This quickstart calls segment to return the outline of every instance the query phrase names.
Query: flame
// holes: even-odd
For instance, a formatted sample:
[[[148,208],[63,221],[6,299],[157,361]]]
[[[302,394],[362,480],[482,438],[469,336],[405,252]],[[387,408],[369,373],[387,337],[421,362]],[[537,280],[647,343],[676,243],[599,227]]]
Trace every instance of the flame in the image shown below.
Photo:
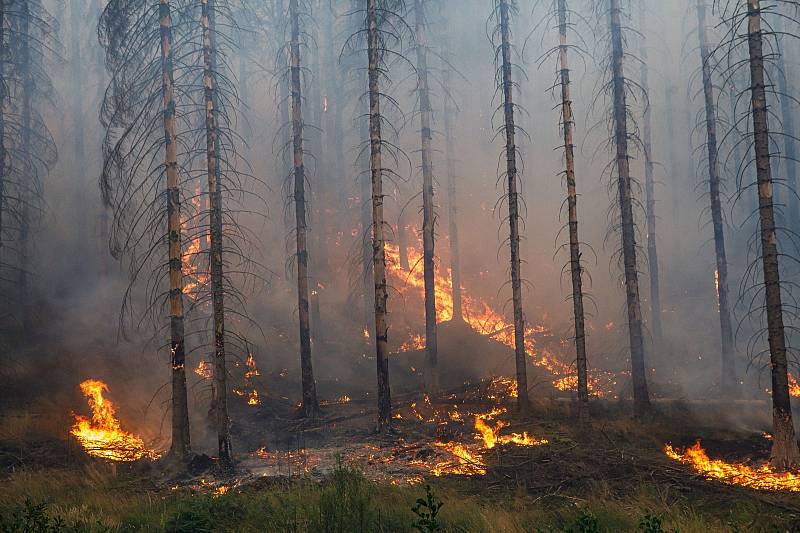
[[[767,463],[755,468],[743,463],[729,463],[719,459],[710,459],[698,440],[694,445],[685,450],[682,454],[674,449],[671,445],[667,444],[664,449],[667,456],[682,463],[689,465],[696,471],[711,479],[717,479],[728,484],[739,485],[759,490],[766,490],[800,492],[800,475],[792,472],[774,472]]]
[[[488,336],[513,349],[515,346],[514,325],[487,303],[470,295],[462,287],[462,314],[465,322],[476,332]],[[546,327],[539,325],[530,325],[525,328],[524,339],[525,350],[535,366],[546,368],[554,377],[553,386],[562,391],[575,390],[577,386],[577,377],[572,365],[562,362],[547,350],[537,350],[534,334],[546,332]],[[400,264],[399,246],[388,242],[385,247],[387,260],[387,273],[398,281],[394,286],[402,296],[412,292],[419,295],[424,294],[424,273],[421,267],[406,271]],[[448,268],[445,275],[437,271],[435,278],[435,288],[437,320],[440,322],[452,320],[453,315],[452,285],[450,281],[451,272]],[[416,334],[400,345],[399,351],[403,352],[422,349],[426,346],[424,336]],[[422,253],[414,247],[407,247],[409,265],[422,265]],[[605,396],[599,381],[595,376],[589,376],[589,391],[598,396]]]
[[[200,295],[200,289],[208,284],[210,280],[210,274],[200,269],[199,264],[203,256],[202,251],[202,238],[210,239],[210,229],[208,229],[188,241],[187,247],[182,256],[182,272],[184,277],[183,286],[183,294],[193,300],[197,300]],[[200,213],[201,207],[201,191],[199,183],[195,190],[195,195],[191,198],[191,202],[196,212]],[[182,214],[181,228],[183,233],[188,233],[188,219]]]
[[[254,389],[249,392],[247,404],[252,406],[256,406],[261,404],[261,401],[257,390]]]
[[[120,421],[116,418],[114,405],[103,394],[108,392],[108,387],[103,381],[88,379],[79,384],[82,392],[88,399],[89,406],[92,412],[91,418],[73,414],[75,421],[70,433],[79,441],[89,455],[114,461],[133,461],[143,458],[154,459],[159,457],[158,453],[146,447],[142,438],[127,432],[121,429]]]
[[[467,446],[460,443],[453,443],[435,442],[434,445],[448,452],[454,459],[439,462],[432,467],[431,473],[438,477],[445,474],[478,475],[483,475],[487,471],[485,463],[481,457],[475,452],[470,450]]]
[[[201,360],[198,365],[199,366],[195,369],[195,373],[200,376],[204,379],[211,379],[213,374],[209,364],[206,363],[206,361]]]
[[[494,418],[499,415],[506,413],[506,408],[499,408],[482,415],[475,416],[475,428],[479,433],[485,448],[490,449],[494,448],[497,444],[505,444],[512,443],[523,446],[531,446],[544,445],[550,442],[546,439],[539,439],[529,436],[527,432],[520,433],[513,433],[509,435],[499,435],[499,431],[510,424],[501,420],[497,421],[494,427],[490,426],[487,421]]]
[[[363,329],[362,334],[364,339],[370,339],[370,333],[368,327],[365,326]]]
[[[796,397],[800,397],[800,385],[795,377],[790,373],[788,375],[789,387],[789,391],[791,396]]]
[[[247,358],[245,362],[247,369],[244,375],[245,379],[250,379],[260,375],[256,362],[252,353],[249,353]]]

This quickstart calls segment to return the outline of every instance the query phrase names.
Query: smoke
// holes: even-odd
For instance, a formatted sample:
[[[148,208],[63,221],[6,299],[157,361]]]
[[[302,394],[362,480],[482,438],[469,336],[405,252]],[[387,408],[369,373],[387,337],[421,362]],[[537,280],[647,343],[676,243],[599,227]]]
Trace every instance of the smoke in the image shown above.
[[[59,104],[43,111],[59,147],[60,159],[45,182],[46,216],[34,234],[32,291],[35,313],[34,330],[24,336],[14,324],[8,326],[5,374],[11,386],[0,400],[13,405],[48,396],[53,410],[85,408],[77,385],[86,378],[105,379],[133,431],[168,441],[169,358],[165,335],[140,314],[120,315],[129,279],[128,257],[111,258],[108,245],[109,214],[102,204],[96,182],[101,170],[99,104],[107,79],[95,39],[83,39],[79,64],[68,52],[52,73]],[[700,132],[694,128],[703,100],[696,96],[699,62],[683,2],[660,2],[649,7],[647,35],[651,77],[648,98],[631,103],[634,115],[649,105],[652,111],[662,302],[664,345],[655,348],[650,331],[646,254],[640,251],[640,283],[647,336],[646,359],[653,396],[674,399],[703,399],[716,394],[720,379],[720,349],[711,230],[706,223]],[[317,103],[307,91],[312,289],[317,293],[319,309],[313,329],[313,355],[320,398],[374,395],[374,336],[363,307],[359,253],[368,228],[362,227],[363,123],[366,104],[362,96],[365,60],[343,46],[354,25],[339,5],[330,43],[309,38],[304,54],[322,53],[322,66],[336,73],[306,72],[304,84],[324,83]],[[236,263],[228,265],[231,283],[239,285],[247,318],[231,316],[242,336],[231,359],[231,389],[244,387],[244,357],[252,352],[263,377],[262,398],[299,399],[299,353],[291,210],[286,217],[288,162],[281,148],[286,136],[281,116],[284,74],[272,66],[282,29],[256,27],[242,40],[245,50],[230,50],[228,60],[242,101],[233,128],[242,138],[239,150],[250,166],[239,170],[258,179],[246,180],[238,211],[232,214],[246,236],[256,276],[240,276]],[[452,44],[453,87],[441,88],[441,63],[434,58],[434,157],[438,270],[444,276],[449,265],[442,99],[448,91],[459,109],[454,119],[462,283],[465,292],[508,318],[511,313],[503,195],[499,173],[502,142],[491,44],[487,38],[487,2],[462,0],[431,8],[430,41],[446,33]],[[540,63],[536,60],[559,41],[552,23],[540,24],[546,7],[521,3],[513,22],[520,125],[529,135],[521,139],[522,166],[524,307],[527,323],[543,330],[536,343],[570,366],[575,363],[564,211],[565,192],[554,57]],[[573,85],[580,231],[588,283],[588,358],[590,368],[615,373],[620,389],[609,396],[630,394],[624,293],[616,255],[620,236],[609,228],[615,195],[608,183],[607,109],[599,93],[603,47],[594,43],[594,24],[575,20],[585,53],[574,59]],[[392,141],[406,153],[392,165],[397,175],[387,182],[386,212],[393,244],[398,244],[398,216],[405,205],[408,246],[421,250],[421,176],[414,76],[406,61],[389,61],[392,82],[386,89],[401,109],[386,112],[397,132]],[[489,361],[459,337],[471,333],[443,326],[442,369],[459,380],[482,378],[496,369],[511,373],[505,359],[511,352],[498,343],[488,345]],[[404,290],[404,279],[391,277],[389,341],[394,350],[425,329],[419,292]],[[187,345],[193,440],[213,450],[209,382],[193,372],[201,360],[210,360],[213,348]],[[734,293],[745,272],[750,221],[728,201],[725,207]],[[736,361],[744,398],[767,399],[760,365],[749,366],[747,325],[737,336]],[[392,355],[390,377],[401,391],[419,387],[413,368],[423,366],[419,353]],[[81,123],[87,155],[76,160],[74,115]],[[532,379],[551,395],[551,377],[544,367],[534,367]],[[639,149],[632,162],[635,176],[643,180],[644,157]],[[731,162],[723,171],[729,193],[736,189]],[[638,244],[644,245],[644,214],[637,208]],[[329,9],[314,13],[317,38]],[[575,1],[572,9],[591,18],[589,5]],[[635,81],[639,66],[631,58],[627,74]],[[335,64],[327,64],[327,47],[335,47]],[[322,128],[323,147],[311,127]],[[320,250],[324,246],[325,264],[315,262]],[[71,107],[77,99],[83,108],[77,115]],[[94,24],[98,13],[85,3]],[[201,316],[195,326],[209,328]],[[156,306],[162,324],[166,311]],[[67,75],[77,67],[81,76]]]

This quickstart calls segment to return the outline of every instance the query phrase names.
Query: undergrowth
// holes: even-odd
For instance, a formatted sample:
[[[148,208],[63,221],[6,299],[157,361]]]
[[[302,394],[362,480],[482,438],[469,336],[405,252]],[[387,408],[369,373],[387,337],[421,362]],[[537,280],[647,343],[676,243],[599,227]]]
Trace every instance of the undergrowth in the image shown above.
[[[0,483],[0,533],[41,533],[129,531],[194,532],[294,532],[298,533],[423,532],[593,533],[626,531],[646,533],[683,533],[721,531],[800,531],[796,516],[745,498],[736,504],[715,507],[708,498],[696,503],[692,498],[675,494],[671,496],[644,486],[619,499],[598,485],[596,493],[579,498],[568,494],[536,495],[519,489],[496,492],[477,491],[457,479],[439,480],[429,486],[396,486],[371,482],[356,468],[341,464],[324,481],[261,480],[221,495],[193,492],[187,489],[155,490],[141,482],[116,478],[109,474],[16,472]]]

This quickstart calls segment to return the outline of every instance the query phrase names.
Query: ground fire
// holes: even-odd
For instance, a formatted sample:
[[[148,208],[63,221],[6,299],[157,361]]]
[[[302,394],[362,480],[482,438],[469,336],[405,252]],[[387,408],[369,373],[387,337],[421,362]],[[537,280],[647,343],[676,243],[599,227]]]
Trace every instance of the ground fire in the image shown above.
[[[109,392],[106,384],[100,380],[88,379],[80,384],[81,390],[88,400],[89,407],[92,413],[90,417],[77,414],[73,415],[75,421],[71,431],[72,435],[77,439],[89,455],[112,461],[135,461],[143,458],[150,459],[155,459],[159,457],[158,453],[148,448],[140,437],[122,429],[113,404],[105,395]]]
[[[678,451],[669,444],[665,446],[665,453],[671,458],[688,465],[701,475],[727,483],[743,486],[760,490],[785,491],[800,492],[800,475],[792,472],[775,472],[767,463],[756,467],[741,463],[731,463],[718,459],[710,459],[706,451],[698,441],[682,453]]]

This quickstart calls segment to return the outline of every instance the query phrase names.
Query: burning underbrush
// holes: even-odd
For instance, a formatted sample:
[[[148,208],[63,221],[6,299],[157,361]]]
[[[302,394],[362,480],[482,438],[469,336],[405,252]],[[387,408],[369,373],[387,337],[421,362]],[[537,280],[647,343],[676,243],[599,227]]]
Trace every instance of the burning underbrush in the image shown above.
[[[92,413],[90,417],[75,414],[71,433],[78,441],[86,452],[91,456],[113,461],[127,462],[142,459],[157,459],[160,454],[146,446],[142,438],[123,429],[116,413],[116,408],[106,396],[109,392],[108,387],[104,382],[93,379],[88,379],[80,384],[81,390],[87,399]]]
[[[723,459],[711,459],[699,441],[681,452],[668,443],[664,449],[667,456],[689,466],[697,473],[709,479],[720,481],[727,484],[742,486],[759,490],[800,492],[800,473],[794,472],[776,472],[766,462],[761,461],[757,464],[750,464],[746,462],[730,462]],[[770,439],[770,435],[765,435],[766,440]]]
[[[493,461],[492,451],[499,447],[513,446],[518,447],[545,446],[548,440],[519,429],[511,416],[517,386],[509,378],[497,377],[433,397],[428,395],[412,396],[397,403],[393,415],[394,435],[377,437],[370,431],[375,413],[364,400],[340,399],[335,402],[337,414],[318,425],[297,427],[293,432],[283,431],[269,439],[271,443],[257,447],[242,464],[249,472],[262,476],[311,475],[325,476],[341,462],[363,466],[367,476],[376,481],[416,484],[429,476],[457,475],[476,476],[485,474]],[[244,434],[250,434],[250,424]]]

